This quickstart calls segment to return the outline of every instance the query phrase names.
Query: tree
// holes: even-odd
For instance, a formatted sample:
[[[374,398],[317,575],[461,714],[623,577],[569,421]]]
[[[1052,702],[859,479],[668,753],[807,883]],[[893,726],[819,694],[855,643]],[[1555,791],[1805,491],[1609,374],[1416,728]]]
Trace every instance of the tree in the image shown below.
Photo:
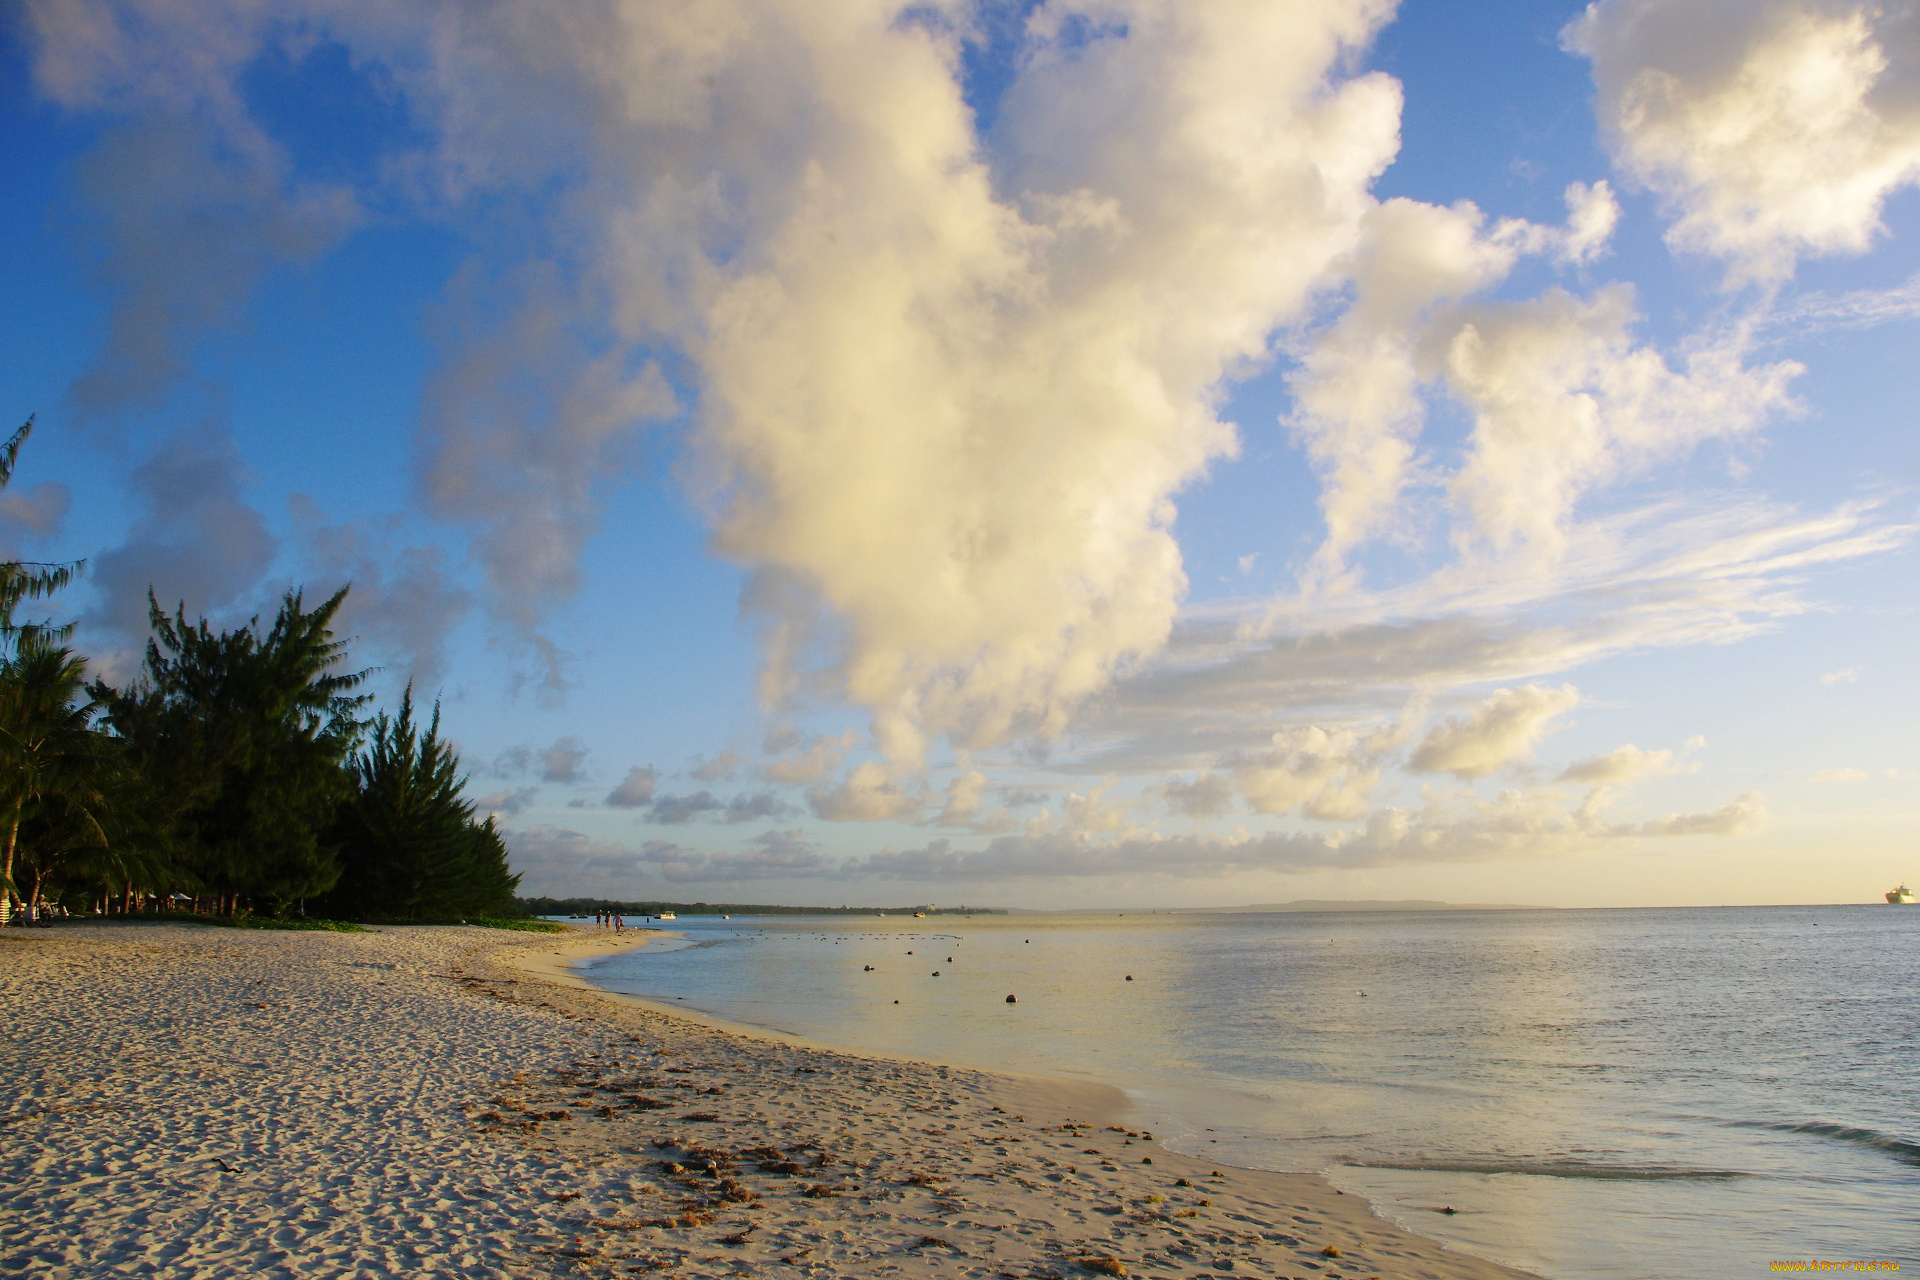
[[[365,748],[350,763],[356,794],[343,806],[334,834],[342,860],[342,876],[326,907],[341,914],[415,920],[512,913],[519,878],[508,871],[506,848],[491,820],[475,823],[473,804],[462,797],[465,782],[455,751],[439,735],[440,714],[437,702],[424,732],[416,725],[410,685],[395,716],[382,712],[373,722]]]
[[[39,641],[53,643],[64,641],[72,633],[72,625],[54,628],[49,623],[23,624],[15,622],[15,612],[24,601],[46,597],[66,586],[85,561],[56,564],[0,560],[0,653],[15,649],[24,642]],[[0,489],[4,489],[11,481],[20,449],[30,435],[35,419],[31,416],[0,448]]]
[[[354,787],[346,765],[364,726],[354,715],[369,699],[351,693],[369,673],[337,671],[346,649],[329,628],[348,590],[344,587],[310,612],[297,591],[288,592],[270,629],[261,635],[258,617],[239,629],[216,633],[204,619],[189,625],[181,608],[168,617],[150,595],[151,638],[142,675],[125,690],[95,685],[111,728],[161,804],[155,831],[183,872],[220,897],[223,913],[233,913],[243,897],[276,913],[332,887],[339,875],[339,862],[321,836]]]
[[[29,633],[13,657],[0,665],[0,783],[0,841],[0,925],[11,919],[12,898],[18,894],[14,874],[22,827],[38,825],[47,841],[107,845],[104,820],[107,802],[103,784],[109,766],[106,744],[92,726],[97,703],[86,695],[85,659]]]

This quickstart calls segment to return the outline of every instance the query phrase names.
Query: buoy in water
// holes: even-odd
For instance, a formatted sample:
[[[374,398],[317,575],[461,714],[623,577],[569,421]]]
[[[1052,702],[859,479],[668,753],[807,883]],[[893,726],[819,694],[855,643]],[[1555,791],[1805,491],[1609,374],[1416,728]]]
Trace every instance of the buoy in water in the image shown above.
[[[1016,998],[1013,994],[1009,994],[1006,998],[1005,1002],[1011,1004],[1017,1003]]]
[[[1134,980],[1131,974],[1125,976],[1125,981],[1130,982]]]
[[[864,966],[864,971],[869,972],[874,971],[874,966],[870,965]]]

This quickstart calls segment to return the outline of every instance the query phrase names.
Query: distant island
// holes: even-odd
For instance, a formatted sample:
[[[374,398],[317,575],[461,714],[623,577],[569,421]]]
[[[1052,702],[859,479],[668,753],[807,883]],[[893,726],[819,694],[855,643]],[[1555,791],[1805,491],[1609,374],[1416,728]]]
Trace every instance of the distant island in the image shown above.
[[[1015,909],[1016,914],[1233,914],[1316,912],[1397,912],[1553,909],[1537,905],[1481,903],[1458,904],[1429,900],[1316,900],[1310,899],[1287,902],[1208,907],[1111,907],[1070,909],[1062,911]]]
[[[1535,910],[1548,908],[1526,904],[1499,904],[1487,903],[1459,904],[1427,900],[1311,900],[1203,908],[1161,908],[1156,910],[1198,913],[1356,912],[1373,911]]]

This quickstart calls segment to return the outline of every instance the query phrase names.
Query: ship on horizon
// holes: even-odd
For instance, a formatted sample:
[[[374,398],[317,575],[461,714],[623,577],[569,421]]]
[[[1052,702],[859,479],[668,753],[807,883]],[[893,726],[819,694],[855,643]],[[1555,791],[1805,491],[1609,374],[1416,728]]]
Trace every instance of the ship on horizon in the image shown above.
[[[1889,904],[1904,905],[1915,904],[1917,900],[1915,895],[1903,882],[1895,889],[1886,893],[1886,900]]]

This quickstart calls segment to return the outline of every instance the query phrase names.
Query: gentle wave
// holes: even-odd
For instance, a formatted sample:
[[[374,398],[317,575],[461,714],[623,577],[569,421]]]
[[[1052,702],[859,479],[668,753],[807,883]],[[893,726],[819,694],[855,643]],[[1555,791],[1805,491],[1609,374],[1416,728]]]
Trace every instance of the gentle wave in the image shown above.
[[[1811,1135],[1885,1151],[1904,1163],[1920,1166],[1920,1144],[1873,1130],[1822,1122],[1789,1123],[1757,1121],[1725,1121],[1732,1127]]]
[[[1355,1160],[1344,1162],[1353,1167],[1412,1171],[1489,1174],[1513,1173],[1547,1177],[1610,1180],[1730,1180],[1756,1176],[1742,1171],[1717,1169],[1606,1165],[1575,1161],[1527,1160],[1496,1161],[1453,1160],[1403,1161],[1379,1160]]]

